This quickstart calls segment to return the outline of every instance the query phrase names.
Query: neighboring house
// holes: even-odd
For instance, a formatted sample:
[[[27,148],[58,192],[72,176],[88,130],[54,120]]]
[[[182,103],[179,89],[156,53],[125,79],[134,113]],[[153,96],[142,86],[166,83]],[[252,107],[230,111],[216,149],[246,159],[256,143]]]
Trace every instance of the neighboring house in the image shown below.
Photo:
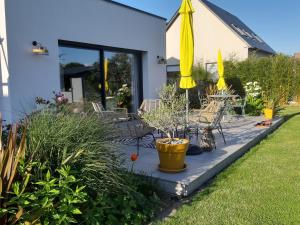
[[[300,59],[300,52],[296,53],[295,52],[294,56],[296,59]]]
[[[100,101],[105,105],[116,106],[116,94],[119,88],[126,84],[131,90],[131,110],[136,110],[143,98],[155,98],[160,84],[166,83],[166,66],[162,63],[158,62],[158,58],[166,58],[165,43],[166,19],[110,0],[28,0],[24,1],[12,0],[0,0],[0,35],[1,39],[0,54],[0,109],[4,114],[5,120],[14,121],[36,108],[35,97],[51,98],[52,91],[62,91],[69,97],[71,102],[81,102],[86,99]],[[42,47],[47,48],[49,55],[33,53],[33,49],[39,51]]]
[[[195,11],[193,15],[194,38],[195,50],[195,64],[201,63],[208,71],[215,73],[216,69],[216,65],[218,50],[220,49],[225,60],[233,57],[237,60],[243,60],[248,58],[252,54],[259,56],[266,56],[275,54],[275,51],[237,17],[206,0],[191,0]],[[168,71],[168,75],[172,76],[179,71],[180,39],[180,27],[181,21],[178,10],[169,22],[167,26],[167,49]]]

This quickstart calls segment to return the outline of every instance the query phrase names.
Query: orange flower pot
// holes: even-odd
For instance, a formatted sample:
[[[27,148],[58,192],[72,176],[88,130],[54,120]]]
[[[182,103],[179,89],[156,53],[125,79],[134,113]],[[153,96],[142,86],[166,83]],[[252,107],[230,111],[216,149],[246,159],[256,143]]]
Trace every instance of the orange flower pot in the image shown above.
[[[273,119],[273,113],[274,113],[273,109],[267,108],[264,110],[264,115],[266,119]]]
[[[156,148],[158,152],[160,162],[159,169],[160,171],[170,173],[175,173],[183,171],[186,169],[185,160],[186,154],[189,144],[189,140],[183,139],[182,138],[183,143],[181,144],[169,144],[167,143],[169,139],[158,139],[160,140],[156,140]],[[176,139],[174,140],[178,140],[180,139]]]

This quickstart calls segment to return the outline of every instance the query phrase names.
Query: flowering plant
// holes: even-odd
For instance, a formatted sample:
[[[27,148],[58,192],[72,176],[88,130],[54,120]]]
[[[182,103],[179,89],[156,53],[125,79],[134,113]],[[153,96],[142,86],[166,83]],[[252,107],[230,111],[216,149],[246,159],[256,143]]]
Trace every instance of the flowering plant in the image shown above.
[[[123,84],[121,88],[117,91],[117,103],[118,107],[124,108],[128,108],[130,107],[131,97],[131,91],[127,84]]]
[[[53,100],[54,100],[57,105],[60,106],[68,103],[68,98],[64,96],[65,95],[59,92],[57,93],[53,92],[54,96]]]
[[[258,82],[257,81],[253,82],[247,82],[244,88],[246,93],[247,99],[246,111],[248,115],[256,116],[261,115],[262,111],[264,107],[264,102],[262,98],[262,89]]]
[[[253,82],[250,82],[246,83],[245,87],[244,87],[247,94],[247,96],[251,96],[255,98],[260,98],[262,94],[262,89],[257,81]]]

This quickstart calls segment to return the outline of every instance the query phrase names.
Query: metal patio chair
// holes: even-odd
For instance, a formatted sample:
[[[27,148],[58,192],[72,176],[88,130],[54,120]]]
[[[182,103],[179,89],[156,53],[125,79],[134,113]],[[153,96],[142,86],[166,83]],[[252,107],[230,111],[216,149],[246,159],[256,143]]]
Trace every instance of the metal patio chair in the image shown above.
[[[139,116],[134,114],[130,114],[130,120],[122,123],[117,123],[117,127],[120,132],[120,136],[121,138],[125,138],[132,139],[137,141],[137,155],[139,155],[140,145],[140,141],[145,137],[148,135],[152,135],[152,136],[155,141],[155,137],[153,133],[156,129],[150,126],[142,120]]]
[[[138,115],[141,116],[143,115],[143,113],[151,111],[156,109],[160,107],[161,103],[161,100],[159,99],[144,99],[139,109],[138,110]]]
[[[113,110],[109,111],[105,110],[103,106],[100,102],[92,102],[92,105],[95,112],[96,113],[100,116],[104,118],[109,120],[113,120],[115,122],[126,121],[130,119],[128,111],[126,108],[113,108]]]
[[[246,96],[243,98],[239,96],[238,97],[234,99],[230,102],[230,106],[233,108],[240,108],[242,113],[242,116],[245,116],[246,112],[245,114],[245,110],[247,103],[247,96]]]
[[[224,144],[226,144],[225,136],[223,132],[223,128],[222,127],[221,122],[225,113],[226,107],[224,103],[224,101],[213,101],[203,110],[199,110],[197,115],[192,118],[192,122],[196,125],[197,133],[198,135],[198,129],[202,130],[208,128],[212,130],[217,130],[223,138]],[[200,126],[203,125],[205,126]]]

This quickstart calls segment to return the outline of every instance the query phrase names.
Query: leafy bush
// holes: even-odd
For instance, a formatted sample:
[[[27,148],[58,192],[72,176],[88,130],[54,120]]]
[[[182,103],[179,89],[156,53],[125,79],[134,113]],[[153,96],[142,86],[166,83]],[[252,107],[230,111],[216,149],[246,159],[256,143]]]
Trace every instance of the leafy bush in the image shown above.
[[[200,64],[197,64],[197,65],[193,67],[192,76],[195,81],[209,82],[210,80],[210,73],[206,71],[204,67]]]
[[[155,187],[153,182],[143,177],[129,175],[126,175],[127,179],[127,184],[132,188],[128,191],[125,191],[117,194],[115,193],[99,193],[87,203],[88,207],[84,216],[84,220],[86,224],[101,225],[99,224],[119,225],[123,224],[130,225],[138,225],[143,224],[153,218],[155,211],[160,207],[160,201],[156,193],[157,188]]]
[[[75,176],[71,175],[71,168],[67,166],[57,170],[57,176],[52,175],[49,170],[45,170],[45,168],[41,171],[42,175],[40,179],[32,178],[29,183],[29,188],[26,190],[21,188],[23,185],[18,182],[14,183],[12,197],[9,203],[11,206],[11,212],[16,205],[22,212],[20,222],[26,222],[32,224],[64,224],[77,223],[76,217],[82,213],[79,207],[86,201],[87,193],[83,190],[85,187],[81,185],[79,180],[75,178]],[[40,163],[34,163],[34,165],[40,165]]]

